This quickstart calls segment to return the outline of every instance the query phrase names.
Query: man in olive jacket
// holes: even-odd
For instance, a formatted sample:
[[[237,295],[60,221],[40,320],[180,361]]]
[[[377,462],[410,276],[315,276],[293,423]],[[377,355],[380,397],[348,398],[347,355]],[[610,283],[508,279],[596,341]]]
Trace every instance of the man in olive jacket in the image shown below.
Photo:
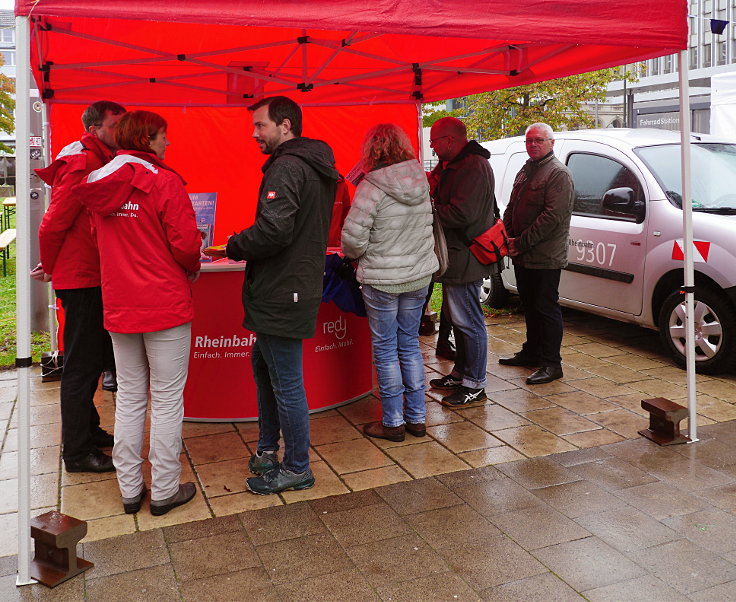
[[[439,280],[443,285],[443,311],[448,313],[455,333],[456,347],[455,366],[450,374],[430,381],[432,387],[451,391],[440,403],[450,407],[466,407],[486,402],[487,333],[479,298],[482,280],[498,269],[496,265],[482,265],[469,250],[470,241],[493,226],[495,201],[493,172],[488,161],[490,153],[476,142],[467,140],[466,128],[462,121],[452,117],[446,117],[435,122],[430,131],[430,143],[441,162],[431,175],[438,180],[434,195],[435,208],[447,240],[449,267]]]
[[[259,409],[259,439],[256,453],[249,459],[249,470],[260,476],[246,479],[246,487],[254,493],[265,495],[291,489],[304,489],[314,486],[315,479],[309,466],[309,429],[308,408],[302,373],[302,340],[314,336],[322,289],[328,232],[338,177],[331,148],[322,141],[301,137],[302,114],[298,104],[285,97],[268,97],[251,106],[254,128],[253,136],[263,153],[270,156],[262,168],[263,175],[254,225],[229,238],[226,251],[228,258],[247,261],[242,295],[245,312],[244,326],[256,333],[257,338],[252,351],[252,363]],[[282,464],[277,459],[280,431],[283,436],[285,449]]]
[[[512,357],[499,359],[499,363],[506,365],[538,367],[527,379],[528,384],[544,384],[563,377],[560,350],[563,333],[563,324],[558,293],[561,271],[567,264],[567,244],[574,197],[574,186],[570,172],[553,154],[554,134],[550,126],[543,123],[535,123],[526,129],[526,149],[530,157],[517,175],[503,219],[510,239],[509,247],[514,267],[518,291],[525,314],[527,337],[522,349]]]

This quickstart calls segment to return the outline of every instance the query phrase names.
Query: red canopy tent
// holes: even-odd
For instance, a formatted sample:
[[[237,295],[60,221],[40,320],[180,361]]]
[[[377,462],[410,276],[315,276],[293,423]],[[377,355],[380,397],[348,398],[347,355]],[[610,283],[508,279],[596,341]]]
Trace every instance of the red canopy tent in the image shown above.
[[[17,1],[16,13],[30,15],[31,61],[37,85],[50,110],[52,153],[79,136],[79,117],[85,105],[105,97],[130,107],[150,107],[166,115],[173,144],[167,158],[185,176],[191,191],[219,191],[215,242],[252,221],[261,156],[249,137],[249,120],[244,108],[257,97],[280,94],[291,96],[305,107],[305,135],[324,139],[334,147],[340,171],[346,172],[354,165],[363,133],[378,120],[399,122],[418,142],[417,104],[564,76],[573,73],[627,63],[680,50],[686,38],[685,3],[661,0],[644,4],[630,0],[614,4],[597,0],[569,0],[514,3],[496,0],[482,4],[486,17],[479,17],[478,4],[466,1],[379,1],[363,9],[345,0],[298,2],[283,0],[263,3],[222,0],[208,2],[179,0],[127,3],[112,1]]]
[[[346,0],[270,1],[214,0],[148,0],[142,3],[107,0],[17,0],[18,80],[17,145],[18,167],[18,299],[28,298],[30,247],[35,238],[28,225],[29,166],[28,157],[29,109],[22,100],[30,93],[29,66],[50,112],[54,150],[78,136],[81,107],[104,97],[132,107],[151,107],[166,115],[173,144],[167,158],[190,183],[190,191],[219,191],[216,240],[250,223],[261,158],[251,141],[246,106],[259,96],[281,94],[292,97],[305,107],[305,135],[324,139],[335,148],[339,168],[347,171],[356,159],[363,130],[376,121],[395,121],[419,138],[418,103],[530,83],[674,53],[687,47],[687,4],[685,0],[618,0],[530,0],[525,2],[450,0],[376,0],[366,5]],[[27,428],[27,408],[30,314],[18,303],[19,429]],[[28,521],[20,510],[20,582],[27,583]],[[21,490],[28,478],[27,468],[20,467]]]

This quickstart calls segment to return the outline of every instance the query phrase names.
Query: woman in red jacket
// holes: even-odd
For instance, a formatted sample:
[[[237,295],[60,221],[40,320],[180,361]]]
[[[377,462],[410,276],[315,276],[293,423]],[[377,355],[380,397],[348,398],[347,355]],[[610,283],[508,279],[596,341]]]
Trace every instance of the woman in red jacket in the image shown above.
[[[198,276],[201,239],[196,225],[194,212],[182,178],[163,161],[168,142],[166,121],[160,115],[147,111],[135,111],[126,114],[118,123],[114,136],[120,152],[104,167],[93,172],[76,189],[81,201],[90,209],[99,247],[105,328],[111,333],[118,373],[113,459],[126,514],[137,512],[146,493],[141,454],[149,388],[151,396],[150,459],[152,467],[151,514],[161,515],[191,499],[197,491],[193,483],[179,484],[183,393],[187,375],[193,310],[190,282]]]

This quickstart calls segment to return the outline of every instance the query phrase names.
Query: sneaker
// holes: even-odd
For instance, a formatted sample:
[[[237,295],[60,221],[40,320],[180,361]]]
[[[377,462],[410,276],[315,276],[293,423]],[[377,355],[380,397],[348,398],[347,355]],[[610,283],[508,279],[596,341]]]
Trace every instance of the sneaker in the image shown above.
[[[448,407],[471,407],[477,405],[479,405],[487,400],[487,396],[483,388],[475,389],[469,388],[464,386],[460,386],[457,391],[442,398],[441,405]]]
[[[430,384],[431,388],[448,389],[454,389],[460,387],[462,384],[462,379],[455,377],[450,374],[441,378],[435,379],[430,380]]]
[[[129,498],[121,497],[125,513],[128,514],[135,514],[140,510],[141,504],[146,495],[147,491],[145,485],[144,485],[140,493],[136,497]]]
[[[177,493],[164,500],[158,501],[151,500],[150,507],[151,514],[155,516],[160,516],[179,506],[183,505],[190,501],[196,494],[196,486],[191,481],[180,485]]]
[[[274,450],[268,450],[264,451],[258,451],[251,456],[248,465],[250,472],[257,475],[261,475],[279,466],[279,462],[277,456],[277,452]]]
[[[253,493],[260,495],[266,495],[278,493],[287,490],[301,490],[313,487],[315,483],[315,478],[310,468],[302,473],[295,473],[285,469],[282,465],[278,465],[277,467],[259,477],[246,478],[246,488]]]

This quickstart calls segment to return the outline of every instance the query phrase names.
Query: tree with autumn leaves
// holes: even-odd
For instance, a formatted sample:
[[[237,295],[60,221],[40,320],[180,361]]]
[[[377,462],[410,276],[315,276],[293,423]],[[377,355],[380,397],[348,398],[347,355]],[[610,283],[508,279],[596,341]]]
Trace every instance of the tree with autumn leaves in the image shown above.
[[[5,75],[0,74],[0,130],[10,134],[14,132],[15,128],[14,119],[15,100],[13,95],[15,94],[15,80]],[[11,154],[15,153],[13,149],[4,144],[0,143],[0,150]],[[0,53],[0,67],[3,63],[3,58]]]
[[[511,88],[497,90],[465,97],[461,108],[448,112],[444,107],[444,103],[432,103],[425,105],[424,126],[429,127],[438,119],[449,115],[461,118],[467,126],[470,138],[489,140],[523,134],[527,126],[536,122],[545,122],[555,130],[576,129],[595,126],[595,117],[586,106],[597,101],[605,103],[608,84],[615,81],[636,81],[635,73],[621,68],[610,68],[602,70]]]

